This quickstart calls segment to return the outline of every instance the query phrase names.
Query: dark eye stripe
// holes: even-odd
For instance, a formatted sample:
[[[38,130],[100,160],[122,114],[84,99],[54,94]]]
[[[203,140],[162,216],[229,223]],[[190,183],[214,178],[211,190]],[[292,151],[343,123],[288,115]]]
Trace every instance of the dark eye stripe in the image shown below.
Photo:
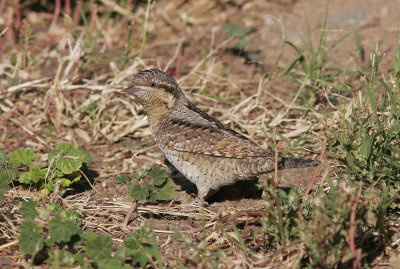
[[[178,85],[174,85],[167,82],[161,81],[157,86],[167,92],[177,97],[179,96],[179,92],[180,90]]]

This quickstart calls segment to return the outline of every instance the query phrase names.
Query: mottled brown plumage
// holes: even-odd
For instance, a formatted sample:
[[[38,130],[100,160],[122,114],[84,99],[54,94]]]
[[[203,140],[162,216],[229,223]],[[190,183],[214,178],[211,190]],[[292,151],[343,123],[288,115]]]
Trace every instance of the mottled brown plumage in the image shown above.
[[[130,87],[123,91],[131,94],[139,101],[147,115],[152,135],[160,149],[164,152],[167,159],[184,175],[197,186],[199,198],[205,198],[223,186],[231,184],[238,180],[246,180],[274,170],[274,152],[264,150],[255,143],[230,128],[212,116],[194,106],[185,96],[176,82],[171,76],[164,72],[155,69],[142,71],[135,76]],[[308,160],[279,157],[278,162],[279,169],[315,165],[314,161]]]

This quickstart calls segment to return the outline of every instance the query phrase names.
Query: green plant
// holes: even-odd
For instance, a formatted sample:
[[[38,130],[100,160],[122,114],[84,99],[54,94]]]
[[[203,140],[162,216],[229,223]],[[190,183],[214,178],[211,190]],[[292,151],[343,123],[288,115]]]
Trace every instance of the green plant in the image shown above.
[[[93,56],[97,56],[97,55],[102,53],[95,51],[96,46],[98,43],[101,36],[113,13],[111,9],[107,9],[106,14],[105,12],[105,17],[101,26],[101,27],[93,37],[93,31],[90,27],[88,22],[88,18],[86,17],[84,9],[82,5],[80,5],[80,12],[82,20],[85,30],[85,49],[81,59],[83,61],[79,61],[79,68],[76,69],[76,74],[83,70],[85,66],[86,66],[93,60]],[[93,5],[95,3],[86,3],[89,5]]]
[[[252,28],[244,27],[242,27],[232,22],[228,22],[223,24],[223,29],[227,32],[229,36],[233,37],[238,38],[238,42],[236,45],[237,48],[241,50],[247,51],[249,49],[248,46],[248,41],[244,40],[243,38],[251,33],[253,30]]]
[[[0,194],[4,193],[9,190],[9,184],[19,176],[18,182],[24,185],[28,185],[33,186],[41,190],[42,195],[47,195],[54,190],[56,183],[59,182],[62,190],[77,181],[81,179],[81,175],[84,175],[83,170],[87,168],[91,161],[91,155],[85,150],[68,143],[64,143],[56,146],[54,150],[48,155],[48,167],[43,168],[33,165],[36,158],[31,150],[20,148],[17,151],[10,153],[7,160],[5,151],[0,151]]]
[[[135,173],[131,175],[138,183],[131,184],[130,194],[134,200],[145,200],[150,202],[154,202],[158,200],[170,200],[175,190],[175,186],[172,179],[168,178],[167,171],[157,166],[151,168],[147,166],[142,166],[144,173],[140,172]],[[124,177],[121,176],[116,178],[116,181],[124,181]]]
[[[229,36],[238,40],[234,48],[231,49],[231,52],[236,55],[244,57],[248,62],[254,62],[261,61],[261,56],[259,52],[260,51],[251,51],[249,47],[249,44],[253,42],[252,41],[248,41],[244,38],[255,30],[252,28],[246,27],[242,27],[232,22],[227,22],[223,24],[223,28],[227,33]]]
[[[36,210],[37,203],[31,200],[22,204],[20,212],[24,220],[19,229],[20,233],[19,246],[22,252],[31,256],[31,263],[39,252],[48,252],[49,256],[49,263],[56,268],[62,266],[71,267],[79,265],[85,268],[91,268],[95,266],[99,268],[131,268],[123,264],[139,265],[143,267],[150,263],[154,263],[153,258],[157,261],[159,268],[163,267],[158,249],[155,243],[154,233],[144,228],[139,229],[136,231],[127,235],[124,240],[124,246],[116,249],[113,256],[113,244],[112,240],[109,236],[90,232],[83,232],[77,225],[80,221],[79,215],[74,210],[64,210],[59,204],[49,203],[40,211]],[[34,220],[40,220],[39,225]]]
[[[24,220],[19,229],[20,234],[19,245],[20,248],[24,253],[32,256],[32,261],[37,253],[41,251],[45,245],[49,247],[57,246],[61,248],[66,244],[73,246],[82,235],[82,231],[77,227],[76,223],[78,219],[78,215],[74,211],[70,210],[63,211],[63,209],[60,205],[51,203],[46,205],[40,212],[36,211],[37,203],[31,200],[30,201],[24,202],[21,207],[20,212]],[[36,224],[35,219],[39,218],[45,221],[51,218],[46,227]],[[47,230],[48,235],[45,234]]]
[[[321,95],[324,90],[333,88],[342,92],[348,93],[352,89],[345,82],[341,82],[340,79],[350,75],[357,75],[353,72],[345,72],[335,66],[327,66],[332,60],[329,55],[338,45],[351,35],[351,32],[344,35],[330,46],[327,43],[327,34],[328,32],[326,27],[327,19],[327,14],[326,12],[321,32],[320,33],[318,45],[313,44],[310,27],[308,27],[308,41],[302,49],[298,48],[296,45],[289,41],[284,42],[295,50],[297,54],[296,58],[283,70],[282,70],[280,75],[283,77],[289,73],[290,78],[285,78],[283,79],[300,85],[294,101],[301,97],[303,103],[308,107],[313,107],[319,94]],[[302,71],[291,72],[298,63]],[[304,90],[306,93],[301,94]]]
[[[4,151],[0,151],[0,199],[4,198],[4,194],[11,189],[10,188],[9,184],[17,177],[17,171],[16,169],[9,166],[7,162],[6,152]]]
[[[346,117],[344,112],[339,122],[337,130],[329,127],[330,133],[333,137],[331,141],[331,154],[346,167],[342,172],[350,174],[354,180],[363,181],[366,186],[374,185],[377,187],[388,187],[399,188],[400,168],[400,116],[398,112],[400,108],[400,101],[398,97],[398,90],[391,87],[387,80],[378,77],[378,65],[382,58],[379,54],[373,54],[369,74],[361,73],[365,79],[363,83],[363,89],[366,94],[361,102],[354,102],[351,108],[352,112]],[[378,97],[377,93],[383,93]]]

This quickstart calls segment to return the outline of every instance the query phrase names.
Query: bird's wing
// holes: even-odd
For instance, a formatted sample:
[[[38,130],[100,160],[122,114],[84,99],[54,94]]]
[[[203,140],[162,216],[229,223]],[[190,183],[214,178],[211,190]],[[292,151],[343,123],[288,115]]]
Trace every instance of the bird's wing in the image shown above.
[[[190,104],[187,110],[180,110],[179,115],[171,114],[163,124],[163,134],[158,137],[162,137],[162,143],[172,149],[184,152],[190,152],[207,155],[241,159],[259,157],[274,157],[274,153],[263,149],[256,144],[219,121],[215,118],[202,111]]]

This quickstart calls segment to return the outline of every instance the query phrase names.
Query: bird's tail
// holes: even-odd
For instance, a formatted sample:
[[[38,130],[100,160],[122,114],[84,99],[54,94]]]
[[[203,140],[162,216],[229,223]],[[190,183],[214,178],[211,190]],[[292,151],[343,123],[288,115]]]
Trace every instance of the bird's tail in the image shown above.
[[[289,158],[283,157],[283,169],[292,168],[306,167],[311,166],[315,166],[319,164],[319,162],[315,160],[305,159],[293,158]]]

